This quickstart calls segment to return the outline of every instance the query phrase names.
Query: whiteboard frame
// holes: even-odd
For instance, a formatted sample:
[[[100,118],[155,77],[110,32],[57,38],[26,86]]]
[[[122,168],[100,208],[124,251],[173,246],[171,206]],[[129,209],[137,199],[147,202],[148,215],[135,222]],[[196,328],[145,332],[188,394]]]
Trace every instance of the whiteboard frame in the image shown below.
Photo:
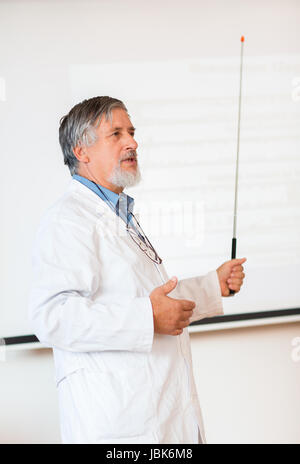
[[[191,334],[195,333],[208,332],[223,330],[254,327],[270,325],[291,323],[300,322],[300,308],[292,308],[288,309],[238,314],[233,314],[213,317],[193,322],[188,328],[188,332]],[[46,349],[52,349],[51,347],[45,346],[37,340],[36,336],[32,335],[22,335],[24,336],[6,337],[0,338],[0,350],[8,351],[15,350]]]

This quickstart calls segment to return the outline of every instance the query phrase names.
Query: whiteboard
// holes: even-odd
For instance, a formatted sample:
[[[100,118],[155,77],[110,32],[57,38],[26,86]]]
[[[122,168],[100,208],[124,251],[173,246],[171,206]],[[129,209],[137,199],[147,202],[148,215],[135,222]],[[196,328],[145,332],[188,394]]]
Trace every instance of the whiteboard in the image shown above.
[[[120,97],[126,101],[135,126],[144,183],[132,190],[143,227],[162,256],[169,274],[183,278],[206,273],[230,258],[232,232],[237,129],[239,61],[237,57],[162,62],[92,65],[74,65],[69,69],[73,101],[81,101],[85,95],[96,95],[104,88],[107,95],[115,95],[118,88]],[[300,56],[258,56],[244,59],[244,68],[240,155],[240,171],[238,213],[238,257],[247,257],[245,286],[235,298],[223,299],[225,314],[292,308],[300,305],[299,267],[300,259],[300,83],[294,77],[297,72],[300,76]],[[119,75],[124,76],[120,85]]]
[[[174,43],[174,47],[158,39],[148,46],[149,31],[139,26],[139,37],[134,36],[136,48],[132,48],[128,27],[108,2],[95,3],[86,11],[83,2],[45,2],[43,6],[33,2],[0,4],[2,60],[0,68],[1,196],[1,336],[31,334],[27,316],[27,304],[31,281],[31,252],[37,227],[43,213],[65,190],[71,176],[65,166],[58,142],[58,120],[82,99],[98,95],[110,95],[125,101],[135,127],[142,178],[140,185],[127,191],[135,200],[135,208],[143,228],[163,260],[168,273],[182,278],[204,274],[230,259],[232,234],[239,80],[239,44],[240,30],[232,23],[237,39],[234,47],[230,36],[230,53],[218,53],[222,33],[217,37],[218,47],[201,42],[193,48],[187,40],[191,28],[201,37],[201,21],[191,25],[192,13],[186,23],[182,24],[181,49],[177,40],[178,26],[170,22],[168,32]],[[231,314],[299,307],[300,221],[300,52],[274,51],[267,55],[252,45],[252,53],[247,55],[248,37],[246,33],[244,65],[240,152],[240,174],[237,231],[237,256],[248,258],[245,267],[247,277],[241,292],[233,298],[223,299],[225,314]],[[99,13],[118,22],[114,37],[107,21],[97,30],[96,19]],[[89,16],[81,42],[76,42],[82,14]],[[235,2],[228,2],[225,7],[218,3],[229,23]],[[169,17],[168,7],[160,6],[162,15],[154,20],[165,22]],[[248,29],[257,32],[257,21],[248,16]],[[289,37],[287,26],[282,38],[278,35],[277,48]],[[260,2],[260,12],[268,14],[267,2]],[[290,43],[296,44],[290,16]],[[193,6],[198,13],[202,2],[195,2]],[[149,11],[143,13],[144,25],[149,18]],[[244,10],[253,12],[253,1]],[[176,6],[179,21],[182,4]],[[228,34],[224,24],[223,37],[226,42]],[[101,48],[98,44],[105,39],[107,47]],[[203,27],[206,13],[201,11]],[[281,8],[291,8],[291,1]],[[56,36],[51,26],[56,23]],[[67,48],[68,33],[71,38]],[[277,22],[275,15],[270,21]]]

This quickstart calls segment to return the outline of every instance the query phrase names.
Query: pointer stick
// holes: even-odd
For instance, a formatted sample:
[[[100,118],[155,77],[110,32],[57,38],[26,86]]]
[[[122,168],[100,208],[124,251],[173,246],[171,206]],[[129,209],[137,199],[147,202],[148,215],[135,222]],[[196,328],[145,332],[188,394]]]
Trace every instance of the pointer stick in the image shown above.
[[[236,259],[236,245],[237,241],[236,236],[237,205],[238,189],[238,180],[239,158],[239,154],[240,132],[240,125],[241,111],[242,89],[242,81],[243,61],[243,57],[244,35],[241,38],[241,44],[240,67],[240,78],[239,99],[238,120],[237,143],[237,154],[236,165],[235,188],[235,193],[234,212],[233,233],[232,244],[231,259]],[[234,295],[235,291],[230,289],[230,295]]]

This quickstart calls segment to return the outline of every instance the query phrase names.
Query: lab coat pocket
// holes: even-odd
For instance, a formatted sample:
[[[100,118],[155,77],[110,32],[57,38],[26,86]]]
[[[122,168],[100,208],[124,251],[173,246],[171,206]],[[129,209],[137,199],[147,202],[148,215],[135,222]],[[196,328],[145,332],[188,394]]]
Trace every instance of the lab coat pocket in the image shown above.
[[[80,415],[82,420],[89,427],[88,435],[94,437],[93,441],[109,438],[131,437],[145,434],[150,427],[153,416],[151,396],[151,390],[147,377],[147,372],[145,368],[130,368],[111,371],[93,371],[85,369],[78,372],[81,378],[81,383],[80,390],[82,393],[78,399],[78,407],[82,410]]]

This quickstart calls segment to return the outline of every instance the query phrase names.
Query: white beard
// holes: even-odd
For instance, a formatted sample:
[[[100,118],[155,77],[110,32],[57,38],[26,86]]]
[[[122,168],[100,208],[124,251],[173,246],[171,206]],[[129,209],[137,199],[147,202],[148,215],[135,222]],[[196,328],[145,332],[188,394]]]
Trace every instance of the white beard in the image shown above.
[[[121,188],[131,187],[136,185],[140,182],[141,178],[141,174],[138,165],[135,172],[128,172],[124,170],[123,171],[120,165],[113,170],[113,171],[108,179],[109,182],[114,185]]]

